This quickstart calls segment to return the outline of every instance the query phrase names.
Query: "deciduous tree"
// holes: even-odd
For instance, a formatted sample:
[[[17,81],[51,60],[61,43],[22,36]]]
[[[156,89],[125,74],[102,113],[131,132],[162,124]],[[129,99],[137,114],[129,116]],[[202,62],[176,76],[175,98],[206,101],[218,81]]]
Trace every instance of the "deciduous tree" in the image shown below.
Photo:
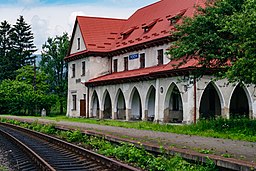
[[[61,36],[57,36],[53,38],[48,38],[48,39],[42,47],[43,48],[42,55],[42,60],[40,63],[40,67],[47,75],[49,79],[48,82],[50,85],[51,92],[55,94],[59,97],[60,107],[60,114],[64,114],[64,107],[66,102],[67,94],[67,74],[68,70],[67,67],[67,63],[63,60],[66,55],[68,50],[69,44],[69,38],[67,33],[65,33]]]
[[[199,75],[203,75],[211,68],[223,68],[221,76],[226,77],[231,81],[242,81],[248,83],[256,83],[256,69],[255,71],[256,63],[255,55],[256,43],[256,0],[218,0],[213,3],[207,4],[205,8],[198,7],[198,11],[193,18],[184,18],[182,24],[177,26],[175,32],[172,32],[172,37],[176,39],[172,44],[168,52],[172,59],[183,59],[183,62],[186,62],[195,56],[199,61],[200,68],[199,71]],[[231,63],[231,66],[226,64]]]

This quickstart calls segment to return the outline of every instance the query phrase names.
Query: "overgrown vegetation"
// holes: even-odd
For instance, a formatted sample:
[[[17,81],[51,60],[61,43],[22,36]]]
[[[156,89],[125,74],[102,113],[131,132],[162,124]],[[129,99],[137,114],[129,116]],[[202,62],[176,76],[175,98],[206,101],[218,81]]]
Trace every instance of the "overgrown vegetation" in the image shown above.
[[[32,124],[27,123],[23,123],[15,120],[8,120],[2,118],[0,122],[7,122],[37,131],[49,134],[55,135],[70,142],[77,143],[88,149],[90,149],[105,156],[114,157],[119,160],[132,164],[145,170],[160,171],[181,171],[179,170],[186,171],[212,171],[216,170],[214,163],[210,159],[204,166],[199,163],[197,164],[192,164],[184,160],[179,156],[169,156],[164,154],[162,155],[154,155],[146,151],[143,147],[139,148],[135,147],[133,144],[123,143],[119,145],[115,144],[111,144],[110,142],[98,137],[90,136],[85,135],[81,132],[77,130],[75,131],[57,131],[53,125],[41,125],[36,122],[30,123]]]
[[[62,36],[57,36],[54,38],[49,38],[42,47],[43,51],[41,56],[42,58],[39,66],[36,66],[36,55],[32,54],[38,51],[33,43],[34,39],[30,24],[26,24],[24,17],[20,16],[14,25],[9,24],[6,20],[0,23],[0,68],[2,68],[0,71],[0,93],[1,97],[0,102],[0,113],[6,113],[20,115],[38,115],[44,107],[49,115],[53,106],[57,112],[64,114],[66,109],[67,87],[67,63],[63,60],[68,50],[69,40],[68,34],[64,32]]]
[[[8,171],[8,170],[5,166],[1,166],[0,164],[0,171]]]
[[[176,24],[176,29],[172,31],[172,37],[177,40],[172,43],[168,53],[172,59],[180,59],[181,63],[187,62],[194,58],[199,62],[195,72],[199,77],[208,73],[210,68],[213,69],[225,68],[225,70],[221,70],[220,76],[227,78],[232,82],[242,82],[248,84],[256,84],[256,73],[254,69],[256,66],[255,58],[256,54],[255,52],[256,48],[255,43],[256,34],[255,30],[256,14],[256,0],[216,0],[214,1],[209,1],[204,8],[198,7],[198,11],[193,18],[184,18],[182,24]]]
[[[213,120],[201,120],[195,125],[179,125],[161,124],[143,121],[139,122],[128,122],[113,120],[101,120],[81,118],[70,118],[63,116],[59,116],[57,117],[46,117],[46,119],[54,120],[58,122],[62,120],[62,121],[77,122],[94,124],[114,126],[127,128],[131,128],[144,130],[148,130],[164,132],[169,132],[181,134],[194,135],[210,137],[218,138],[222,138],[236,140],[240,140],[256,142],[256,120],[242,119],[243,118],[237,119],[225,119],[221,118]]]

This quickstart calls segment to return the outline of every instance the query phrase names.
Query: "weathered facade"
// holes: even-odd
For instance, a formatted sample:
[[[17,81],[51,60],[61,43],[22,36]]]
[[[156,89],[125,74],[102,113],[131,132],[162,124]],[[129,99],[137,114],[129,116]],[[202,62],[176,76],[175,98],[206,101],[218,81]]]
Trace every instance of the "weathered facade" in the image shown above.
[[[67,116],[76,117],[90,117],[106,119],[131,120],[146,120],[159,122],[190,123],[200,118],[207,118],[222,117],[229,118],[237,114],[256,119],[255,89],[253,86],[249,86],[228,84],[227,80],[212,81],[214,77],[209,74],[196,81],[190,71],[196,69],[196,60],[192,60],[178,68],[175,67],[180,61],[170,61],[166,53],[171,42],[170,31],[174,29],[174,24],[179,23],[182,16],[191,16],[194,12],[194,5],[199,5],[203,3],[196,0],[189,1],[183,0],[163,0],[140,9],[136,12],[127,20],[90,17],[77,17],[73,32],[69,54],[65,60],[68,61],[69,74],[68,85],[68,97]]]

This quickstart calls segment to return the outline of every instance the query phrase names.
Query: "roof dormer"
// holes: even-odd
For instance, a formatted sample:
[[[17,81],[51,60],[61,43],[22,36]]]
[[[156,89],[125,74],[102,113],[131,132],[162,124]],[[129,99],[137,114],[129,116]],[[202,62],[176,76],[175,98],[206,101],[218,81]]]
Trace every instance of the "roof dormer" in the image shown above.
[[[156,19],[152,21],[147,24],[143,25],[142,28],[143,29],[145,33],[149,31],[158,21],[160,18],[159,18],[157,19]]]
[[[170,23],[170,25],[175,25],[181,18],[183,16],[187,10],[188,9],[184,9],[182,10],[176,14],[169,17],[167,19]]]
[[[134,30],[138,28],[139,27],[136,26],[132,27],[121,33],[121,36],[124,38],[122,39],[126,39]]]

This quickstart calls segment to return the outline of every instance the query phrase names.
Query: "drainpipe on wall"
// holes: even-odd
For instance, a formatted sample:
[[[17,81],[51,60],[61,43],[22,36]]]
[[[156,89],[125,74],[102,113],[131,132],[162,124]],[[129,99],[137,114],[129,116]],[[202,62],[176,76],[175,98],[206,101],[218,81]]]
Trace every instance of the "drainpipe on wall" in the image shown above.
[[[196,107],[197,109],[196,96],[196,79],[194,75],[194,124],[196,124],[196,114],[197,110]]]
[[[87,115],[86,113],[87,116],[85,117],[89,118],[89,110],[90,112],[89,105],[89,85],[87,88],[87,105],[86,103],[87,107]]]

